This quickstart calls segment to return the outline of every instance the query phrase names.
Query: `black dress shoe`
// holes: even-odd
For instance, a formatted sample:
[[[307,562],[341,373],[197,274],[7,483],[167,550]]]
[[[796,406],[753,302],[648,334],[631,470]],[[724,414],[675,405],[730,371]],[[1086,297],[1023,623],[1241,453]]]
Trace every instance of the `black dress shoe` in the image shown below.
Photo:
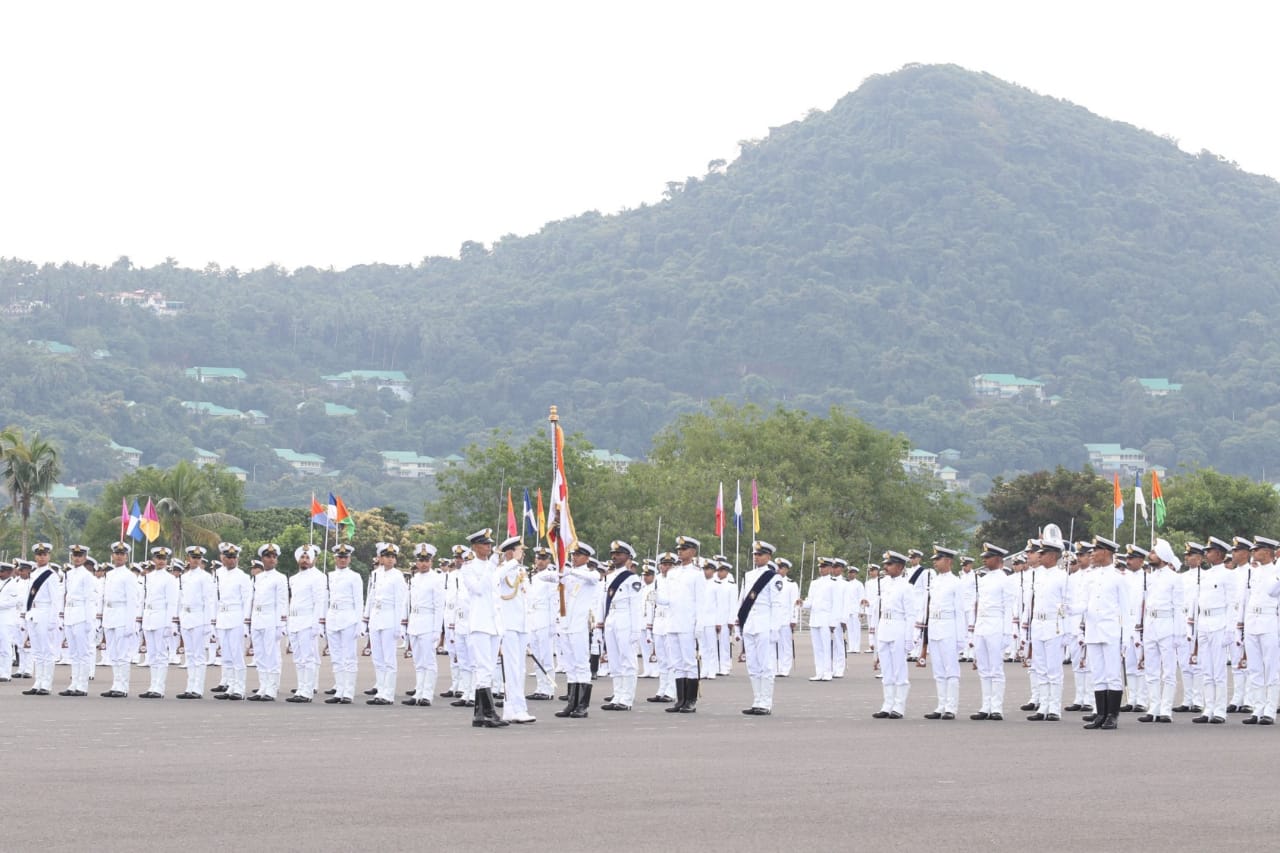
[[[454,707],[468,707],[467,699],[459,698],[449,703]],[[473,705],[470,707],[474,707]]]
[[[566,694],[558,697],[558,701],[568,701],[570,695]]]
[[[260,694],[255,692],[247,697],[247,701],[256,702],[263,701],[264,697]]]
[[[1177,713],[1185,713],[1191,710],[1189,706],[1185,705],[1179,705],[1172,708],[1172,712]]]
[[[903,715],[895,711],[888,714],[889,719],[903,719]]]
[[[1274,725],[1274,718],[1266,716],[1260,716],[1258,724],[1266,726]]]
[[[439,694],[440,698],[456,698],[462,694],[453,691],[447,690]]]
[[[944,712],[941,716],[941,720],[955,720],[955,714],[951,712]]]
[[[1254,714],[1254,710],[1251,706],[1245,705],[1241,705],[1237,707],[1237,713],[1246,714],[1250,715]]]
[[[1035,711],[1038,707],[1037,703],[1030,702],[1020,706],[1020,711]]]
[[[1099,728],[1103,730],[1114,730],[1118,728],[1117,716],[1113,714],[1108,714]]]
[[[668,704],[675,700],[671,697],[670,697],[660,695],[646,698],[646,702]]]
[[[63,696],[74,696],[78,695],[78,692],[68,688],[58,692],[58,695]]]
[[[986,712],[981,711],[970,715],[970,720],[985,720],[989,719],[990,715]]]
[[[525,696],[526,700],[533,701],[550,701],[553,697],[548,694],[540,693],[534,693]]]
[[[1172,721],[1171,717],[1162,715],[1160,715],[1155,717],[1155,723],[1171,723]]]
[[[942,713],[934,711],[923,715],[923,719],[934,720],[940,720],[942,717]]]
[[[229,690],[227,685],[217,685],[211,689],[211,692],[217,694],[225,693]]]
[[[352,703],[352,699],[348,697],[343,697],[340,701],[341,704],[350,704]]]
[[[990,720],[999,721],[1003,720],[1002,713],[994,712],[989,715],[987,719]]]
[[[113,689],[101,693],[100,696],[106,698],[124,698],[127,694]]]
[[[1142,723],[1150,723],[1155,721],[1155,717],[1150,714],[1145,714],[1137,718],[1137,722]]]
[[[218,693],[214,695],[215,700],[225,700],[229,699],[231,694],[224,692],[222,693]]]
[[[255,695],[259,695],[260,701],[267,702],[275,702],[275,697],[273,696],[258,694]]]
[[[1241,722],[1246,725],[1257,725],[1259,722],[1259,717],[1255,716],[1251,716],[1242,720]]]
[[[232,701],[243,701],[245,697],[239,693],[229,693],[225,695],[227,700]]]
[[[432,704],[431,700],[426,698],[420,698],[416,700],[416,705],[424,707],[430,707]]]
[[[310,697],[306,697],[295,694],[284,700],[289,703],[309,703],[312,701]]]
[[[379,706],[390,705],[393,703],[389,700],[381,697],[375,697],[366,701],[366,704],[371,705],[377,705]]]
[[[1205,724],[1210,722],[1210,718],[1206,715],[1201,715],[1203,716],[1198,716],[1192,719],[1192,724]]]
[[[1226,708],[1226,713],[1231,714],[1235,713],[1239,710],[1239,706],[1235,704],[1229,704]]]
[[[336,695],[336,688],[331,688],[323,692],[327,696],[332,696]]]
[[[371,688],[363,691],[364,695],[372,696],[377,694],[377,687]]]
[[[1043,721],[1047,718],[1044,714],[1037,712],[1037,713],[1030,715],[1026,718],[1029,721]]]
[[[1210,724],[1223,724],[1227,721],[1222,717],[1214,716],[1209,719]]]
[[[22,695],[40,695],[40,690],[34,687],[22,691]]]
[[[411,697],[415,695],[416,691],[416,689],[411,689],[407,691],[406,690],[406,695]]]
[[[1134,706],[1131,704],[1124,704],[1119,707],[1119,712],[1124,713],[1132,712],[1134,710]]]
[[[188,692],[184,692],[176,695],[176,699],[185,700],[195,698],[195,694]]]
[[[147,692],[140,694],[138,698],[149,699],[158,699],[162,698],[162,694],[156,693],[151,691],[147,691]]]
[[[1195,705],[1197,706],[1192,706],[1188,709],[1192,713],[1201,714],[1204,710],[1202,706]]]
[[[1084,712],[1091,713],[1094,711],[1094,707],[1089,704],[1082,704],[1079,709]]]
[[[1147,706],[1135,704],[1132,708],[1132,711],[1136,713],[1146,713],[1148,710]]]
[[[1077,703],[1072,704],[1067,706],[1062,710],[1069,712],[1078,712],[1082,710],[1083,706]]]
[[[890,717],[890,713],[886,711],[881,710],[876,712],[872,714],[872,717],[876,719],[886,719]]]
[[[340,704],[343,700],[339,698],[336,695],[324,700],[325,704]]]
[[[402,700],[402,705],[413,706],[417,704],[417,700],[411,697]]]
[[[1045,715],[1045,721],[1060,721],[1060,715],[1051,713]]]

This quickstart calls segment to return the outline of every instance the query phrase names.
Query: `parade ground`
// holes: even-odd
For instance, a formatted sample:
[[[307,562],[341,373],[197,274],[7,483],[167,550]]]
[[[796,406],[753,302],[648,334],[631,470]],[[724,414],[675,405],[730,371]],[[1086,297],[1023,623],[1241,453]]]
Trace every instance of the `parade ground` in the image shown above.
[[[1237,714],[1220,726],[1191,725],[1189,714],[1177,714],[1172,725],[1141,724],[1125,713],[1116,732],[1082,731],[1079,714],[1067,713],[1061,723],[1026,722],[1027,678],[1021,664],[1010,664],[1004,722],[969,721],[979,701],[977,676],[963,663],[960,719],[924,721],[935,700],[929,671],[911,666],[912,690],[904,720],[873,720],[881,698],[870,655],[850,656],[846,678],[811,684],[810,656],[801,642],[794,676],[779,680],[773,717],[745,717],[751,694],[743,663],[732,676],[704,683],[696,715],[670,714],[645,701],[658,682],[641,678],[633,712],[598,711],[611,682],[596,681],[588,720],[554,718],[563,702],[530,702],[538,723],[495,730],[470,728],[471,711],[437,698],[433,707],[297,704],[282,701],[293,681],[291,658],[285,657],[281,702],[178,701],[186,671],[172,667],[166,700],[140,700],[148,672],[135,667],[129,699],[104,699],[108,669],[99,669],[88,698],[22,696],[28,679],[0,685],[0,743],[6,791],[0,849],[12,851],[111,850],[600,850],[729,851],[851,849],[967,851],[1270,849],[1278,830],[1268,790],[1280,750],[1280,729],[1243,726]],[[359,687],[372,684],[370,658],[363,657]],[[399,688],[412,687],[412,667],[402,661]],[[64,687],[68,668],[59,666],[54,691]],[[440,691],[448,687],[446,658],[441,658]],[[320,687],[330,684],[326,658]]]

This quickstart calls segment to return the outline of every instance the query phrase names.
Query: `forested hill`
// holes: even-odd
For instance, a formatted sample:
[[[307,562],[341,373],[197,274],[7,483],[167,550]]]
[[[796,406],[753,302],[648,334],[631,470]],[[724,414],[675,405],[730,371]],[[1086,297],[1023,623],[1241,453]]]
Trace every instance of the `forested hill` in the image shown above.
[[[464,244],[459,258],[428,258],[415,267],[363,266],[344,271],[159,267],[0,264],[0,305],[37,298],[50,306],[2,321],[9,340],[58,340],[77,347],[75,357],[10,346],[0,356],[7,374],[37,377],[0,388],[0,422],[29,422],[31,411],[47,412],[58,430],[100,434],[144,450],[144,463],[168,464],[200,445],[241,466],[272,446],[320,453],[328,466],[374,478],[380,449],[447,455],[496,425],[527,432],[557,403],[567,425],[600,446],[637,456],[674,416],[716,397],[813,408],[847,405],[878,426],[906,432],[916,447],[959,449],[962,477],[1085,462],[1084,442],[1112,442],[1145,450],[1156,464],[1203,462],[1259,476],[1280,436],[1280,347],[1271,328],[1280,285],[1280,186],[1209,154],[1187,155],[1165,139],[985,75],[950,66],[917,66],[869,79],[833,107],[743,144],[740,158],[669,186],[665,201],[614,215],[589,214],[549,224],[535,235]],[[1039,378],[1059,405],[976,399],[969,379],[985,372]],[[366,389],[328,389],[321,375],[368,368],[404,370],[412,382],[412,402]],[[195,399],[271,416],[253,436],[213,419],[192,419],[176,403]],[[168,318],[94,296],[140,288],[183,302],[183,312]],[[198,386],[179,369],[192,365],[239,366],[249,379],[234,386]],[[1166,398],[1147,397],[1134,377],[1164,377],[1184,387]],[[325,418],[300,402],[348,404],[355,417]],[[82,476],[100,476],[90,460],[79,460]]]

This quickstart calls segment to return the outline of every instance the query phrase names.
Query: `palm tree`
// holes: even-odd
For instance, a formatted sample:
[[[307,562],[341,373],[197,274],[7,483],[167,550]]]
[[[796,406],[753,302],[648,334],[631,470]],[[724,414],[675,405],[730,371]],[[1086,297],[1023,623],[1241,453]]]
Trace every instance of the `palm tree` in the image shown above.
[[[214,548],[220,540],[216,528],[243,524],[242,520],[217,508],[218,496],[209,479],[191,463],[184,460],[162,475],[159,486],[159,494],[164,495],[155,504],[162,525],[176,553],[182,553],[188,540]]]
[[[0,477],[11,500],[11,511],[16,511],[21,518],[22,538],[22,553],[26,555],[28,546],[29,522],[33,507],[40,499],[44,499],[55,484],[60,473],[59,453],[54,446],[41,438],[37,431],[28,443],[21,429],[10,427],[0,432]]]

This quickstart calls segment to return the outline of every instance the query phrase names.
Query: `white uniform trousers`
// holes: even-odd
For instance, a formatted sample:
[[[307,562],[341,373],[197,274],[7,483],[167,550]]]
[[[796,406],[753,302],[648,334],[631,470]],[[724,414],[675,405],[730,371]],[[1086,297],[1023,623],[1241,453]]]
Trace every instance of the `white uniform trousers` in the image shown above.
[[[931,666],[937,692],[938,702],[935,711],[939,713],[949,712],[953,714],[957,713],[960,672],[957,648],[959,643],[953,638],[935,639],[931,637],[928,652],[928,661]]]
[[[884,701],[881,711],[903,714],[909,690],[909,678],[907,666],[908,641],[900,640],[887,640],[881,639],[878,643],[878,648],[882,674],[882,686]]]
[[[444,642],[444,647],[448,653],[450,665],[450,686],[447,692],[451,693],[460,689],[459,686],[461,669],[458,663],[456,633],[454,628],[446,625],[443,632]]]
[[[791,627],[788,622],[779,628],[777,640],[775,644],[775,656],[776,676],[789,676],[794,664],[794,635]]]
[[[1280,636],[1275,631],[1255,634],[1246,634],[1245,639],[1248,673],[1250,681],[1246,703],[1254,707],[1256,716],[1276,717],[1275,698],[1276,688],[1280,688],[1280,672],[1277,668],[1280,663]]]
[[[1067,637],[1067,644],[1070,657],[1070,664],[1073,677],[1074,693],[1072,704],[1093,707],[1093,684],[1088,670],[1084,644],[1080,634],[1074,634]]]
[[[1174,650],[1181,675],[1182,687],[1182,705],[1190,707],[1203,707],[1203,681],[1198,662],[1192,665],[1191,660],[1192,641],[1180,630],[1175,632],[1174,641]]]
[[[554,696],[556,692],[556,685],[554,677],[555,664],[552,649],[552,630],[549,625],[535,630],[528,635],[531,652],[536,662],[533,666],[536,687],[535,692],[544,695]]]
[[[1206,715],[1226,718],[1226,707],[1228,703],[1226,668],[1228,664],[1232,635],[1236,632],[1224,628],[1212,631],[1199,631],[1199,664],[1204,680],[1204,710]]]
[[[1147,692],[1147,681],[1143,670],[1138,668],[1142,655],[1141,650],[1135,646],[1132,640],[1126,639],[1122,649],[1130,704],[1144,707],[1148,705]]]
[[[1033,695],[1036,700],[1039,713],[1060,715],[1062,711],[1062,700],[1064,676],[1063,663],[1066,639],[1065,634],[1048,638],[1032,640],[1031,651],[1031,669],[1035,676],[1036,686]]]
[[[589,655],[589,633],[585,631],[579,631],[568,634],[559,634],[563,665],[566,673],[567,683],[589,683],[591,678]]]
[[[107,656],[112,670],[112,683],[111,690],[128,694],[132,659],[137,646],[137,626],[126,626],[106,629]]]
[[[667,647],[668,634],[654,634],[654,641],[655,654],[657,658],[657,665],[659,672],[659,683],[656,695],[675,699],[675,661],[669,654]]]
[[[775,646],[768,632],[761,633],[746,633],[742,635],[749,679],[751,683],[753,693],[752,708],[772,709],[774,686],[776,674],[776,655]]]
[[[275,697],[279,688],[281,665],[281,654],[280,631],[277,626],[264,629],[252,629],[251,634],[255,665],[259,685],[258,692],[267,696]]]
[[[87,620],[83,622],[65,627],[65,635],[68,647],[67,652],[71,667],[71,690],[87,691],[88,681],[94,665],[93,632],[93,622]]]
[[[315,696],[318,677],[318,653],[316,639],[316,631],[314,626],[309,626],[299,631],[290,632],[289,639],[297,680],[297,695],[309,698]]]
[[[1003,714],[1003,706],[1006,684],[1004,668],[1004,654],[1008,641],[1008,636],[1004,634],[988,634],[974,636],[975,658],[978,668],[982,691],[982,712]]]
[[[698,630],[698,647],[700,656],[698,677],[705,679],[714,679],[721,669],[720,648],[719,641],[715,626],[707,626]]]
[[[1150,701],[1149,711],[1155,716],[1171,716],[1176,687],[1178,666],[1174,646],[1174,639],[1171,635],[1158,640],[1150,639],[1144,641],[1143,675],[1147,683],[1147,690],[1146,694]]]
[[[832,647],[832,629],[828,627],[811,627],[810,631],[814,660],[815,676],[822,680],[830,680],[833,676],[831,651]]]
[[[409,639],[416,677],[414,699],[429,701],[433,699],[438,672],[438,665],[435,643],[439,635],[433,634],[425,634],[411,635]]]
[[[194,627],[181,629],[183,644],[186,651],[186,665],[188,673],[186,692],[192,694],[203,695],[205,686],[207,661],[207,657],[209,646],[208,639],[212,629],[209,624],[201,624]]]
[[[608,655],[610,660],[610,670],[613,687],[613,703],[630,707],[634,704],[637,675],[637,664],[634,652],[635,638],[630,629],[630,622],[614,620],[606,623],[604,637]]]
[[[832,633],[831,642],[831,673],[833,677],[844,677],[847,665],[846,642],[846,630],[844,625],[836,625]]]
[[[457,685],[454,689],[463,693],[465,698],[469,700],[474,699],[475,681],[475,668],[472,653],[468,641],[466,633],[458,633],[455,628],[454,641],[456,667],[458,672]]]
[[[1096,691],[1122,691],[1124,687],[1124,674],[1120,640],[1087,644],[1087,661]]]
[[[730,675],[732,671],[733,656],[732,653],[732,629],[730,625],[724,625],[718,635],[720,669],[718,675]]]
[[[169,640],[176,629],[175,626],[169,625],[160,628],[144,630],[144,638],[147,648],[147,663],[151,676],[149,692],[164,695],[169,664]]]
[[[399,627],[371,630],[369,634],[371,656],[376,676],[376,697],[393,701],[397,688],[396,681],[398,669],[398,641]]]
[[[664,634],[665,640],[664,650],[671,661],[673,678],[698,679],[698,671],[697,654],[695,638],[695,631]]]
[[[481,632],[471,632],[468,636],[467,641],[474,669],[474,689],[492,689],[495,683],[495,673],[497,666],[497,657],[500,644],[500,636]],[[589,669],[587,679],[589,681]]]
[[[640,656],[643,662],[641,677],[648,678],[657,677],[659,670],[654,635],[649,628],[641,632],[639,643],[640,649]]]
[[[33,687],[48,690],[52,689],[54,663],[60,643],[57,639],[56,625],[52,623],[51,617],[45,617],[50,619],[50,622],[38,623],[27,622],[27,631],[31,649],[30,653],[33,671]]]
[[[327,629],[326,634],[335,686],[335,696],[340,698],[354,699],[358,664],[358,628],[354,624],[339,630]]]
[[[9,680],[14,671],[12,666],[15,648],[20,644],[19,630],[17,624],[12,625],[0,623],[0,680]]]
[[[504,629],[500,644],[502,656],[501,676],[503,680],[504,704],[502,717],[508,721],[528,716],[528,706],[524,691],[526,675],[526,665],[529,635],[525,632]]]
[[[1229,662],[1230,661],[1229,671],[1231,682],[1231,693],[1230,704],[1240,705],[1247,704],[1246,689],[1248,682],[1247,660],[1245,669],[1241,669],[1240,664],[1244,651],[1244,643],[1241,633],[1241,629],[1230,630]]]
[[[246,691],[247,671],[245,656],[245,633],[247,626],[237,625],[230,628],[217,629],[222,663],[221,684],[227,687],[228,694],[244,696]]]

